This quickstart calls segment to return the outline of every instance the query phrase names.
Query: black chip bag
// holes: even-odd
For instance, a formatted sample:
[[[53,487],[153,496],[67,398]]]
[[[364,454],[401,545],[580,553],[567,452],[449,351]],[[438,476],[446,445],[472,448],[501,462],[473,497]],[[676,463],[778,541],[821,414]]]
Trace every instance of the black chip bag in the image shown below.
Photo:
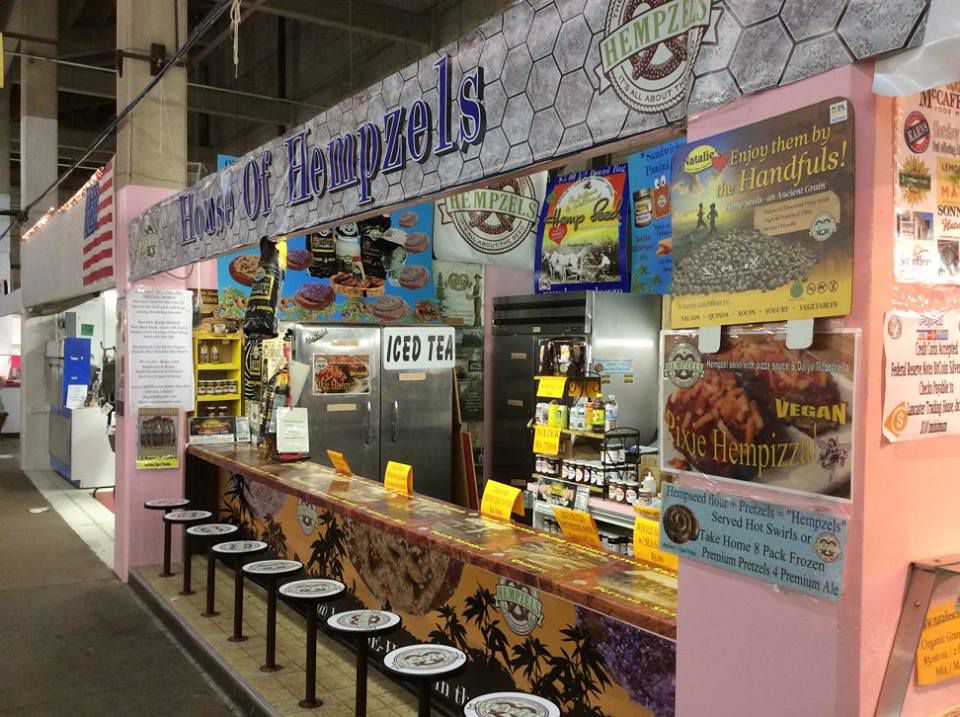
[[[246,310],[243,327],[245,336],[249,339],[263,340],[277,337],[279,326],[278,305],[283,279],[283,272],[280,265],[280,253],[276,244],[265,236],[260,239],[260,262],[252,284]]]

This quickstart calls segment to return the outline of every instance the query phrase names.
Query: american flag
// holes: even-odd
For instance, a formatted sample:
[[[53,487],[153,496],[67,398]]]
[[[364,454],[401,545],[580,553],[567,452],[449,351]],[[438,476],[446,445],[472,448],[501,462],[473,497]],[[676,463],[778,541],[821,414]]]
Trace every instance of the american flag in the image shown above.
[[[85,198],[82,278],[85,287],[113,276],[114,270],[114,247],[113,164],[112,160],[94,174],[94,181],[89,184]]]

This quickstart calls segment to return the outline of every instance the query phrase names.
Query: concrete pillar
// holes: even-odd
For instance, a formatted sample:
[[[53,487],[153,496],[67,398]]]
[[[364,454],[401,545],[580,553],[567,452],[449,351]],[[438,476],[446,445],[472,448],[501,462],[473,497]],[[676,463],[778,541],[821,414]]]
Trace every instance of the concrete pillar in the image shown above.
[[[30,226],[57,202],[57,190],[47,192],[57,177],[58,112],[57,93],[57,66],[53,62],[22,57],[20,61],[21,82],[20,93],[20,202],[21,210],[33,203],[25,228]],[[22,343],[22,382],[21,399],[23,423],[21,435],[21,467],[26,470],[49,470],[49,443],[48,439],[50,394],[47,374],[46,343],[56,339],[56,321],[52,319],[33,319],[24,321]],[[32,0],[19,3],[19,30],[27,35],[56,40],[58,0]],[[44,43],[22,41],[20,47],[25,54],[46,57],[56,56],[56,46]]]
[[[174,279],[168,274],[132,285],[128,283],[129,222],[145,209],[185,186],[187,152],[186,73],[184,68],[173,68],[119,127],[114,173],[117,190],[115,266],[119,299],[117,311],[125,313],[125,294],[138,287],[153,286],[187,288],[188,281]],[[137,441],[137,414],[125,395],[126,415],[117,418],[116,459],[116,517],[114,570],[126,582],[130,567],[160,563],[162,555],[162,522],[157,512],[143,510],[143,502],[150,498],[183,496],[183,461],[178,469],[142,471],[136,469]],[[187,2],[172,0],[117,0],[117,48],[141,55],[155,43],[164,44],[169,57],[185,42],[187,33]],[[137,96],[151,79],[149,62],[127,56],[117,80],[117,112],[121,111]],[[119,366],[128,366],[130,362],[125,337],[117,335]],[[186,416],[180,415],[179,450],[183,456]],[[179,531],[175,531],[174,556],[179,556]],[[188,285],[196,286],[196,276]]]
[[[47,209],[57,204],[57,191],[45,192],[57,178],[57,65],[51,61],[22,57],[20,61],[21,75],[20,103],[21,127],[21,155],[20,170],[22,207],[33,203],[28,224],[35,222]],[[58,0],[31,0],[30,4],[21,6],[20,24],[23,34],[56,40]],[[56,46],[46,43],[24,41],[21,45],[23,52],[30,55],[52,57],[56,56]]]

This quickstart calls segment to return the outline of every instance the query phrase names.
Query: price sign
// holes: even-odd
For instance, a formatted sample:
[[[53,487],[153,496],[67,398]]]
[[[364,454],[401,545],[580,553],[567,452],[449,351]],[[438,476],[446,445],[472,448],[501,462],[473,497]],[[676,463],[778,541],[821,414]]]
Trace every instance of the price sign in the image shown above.
[[[677,556],[661,551],[659,546],[660,540],[660,526],[659,521],[637,516],[635,520],[633,542],[635,558],[673,571],[678,570],[679,560]]]
[[[384,480],[385,488],[407,495],[411,495],[413,486],[413,471],[412,466],[392,461],[388,461],[385,471]]]
[[[554,516],[559,524],[564,536],[573,541],[593,548],[602,549],[602,545],[594,518],[588,513],[557,506],[554,510]]]
[[[535,453],[547,455],[557,455],[559,452],[559,443],[561,432],[561,428],[542,425],[537,425],[535,429],[534,444],[533,449]]]
[[[353,476],[352,471],[347,460],[343,454],[339,452],[327,449],[327,455],[331,462],[336,473],[345,476]]]
[[[948,601],[931,606],[928,610],[916,655],[917,684],[921,686],[931,685],[957,676],[960,672],[960,662],[955,657],[960,651],[960,611],[955,604]]]
[[[537,396],[548,398],[563,398],[565,394],[567,377],[554,377],[544,376],[539,379]]]
[[[523,514],[523,501],[520,489],[490,479],[485,487],[480,510],[481,514],[505,520],[510,520],[512,513]]]

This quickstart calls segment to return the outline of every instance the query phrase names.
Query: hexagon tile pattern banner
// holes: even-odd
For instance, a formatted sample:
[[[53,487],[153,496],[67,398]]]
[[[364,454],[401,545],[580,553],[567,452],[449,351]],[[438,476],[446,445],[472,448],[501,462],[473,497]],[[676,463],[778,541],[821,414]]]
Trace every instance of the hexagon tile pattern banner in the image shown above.
[[[286,235],[432,195],[663,126],[693,112],[726,104],[745,94],[789,83],[885,52],[916,46],[922,41],[929,0],[644,0],[648,8],[636,14],[640,0],[521,0],[450,45],[393,74],[239,159],[235,164],[145,211],[131,223],[130,278],[138,279],[259,242],[259,237]],[[392,111],[402,110],[398,124],[414,124],[413,106],[428,125],[426,155],[419,163],[408,157],[396,171],[371,173],[368,188],[371,200],[361,205],[357,183],[310,193],[307,200],[290,205],[288,139],[305,130],[306,172],[313,154],[325,154],[332,139],[351,137],[355,167],[366,157],[371,168],[387,155],[390,131],[385,120]],[[474,143],[456,143],[461,109],[466,117],[480,85],[485,128]],[[453,150],[439,155],[432,149],[440,113],[447,113]],[[442,97],[437,62],[449,56],[449,101]],[[371,122],[365,147],[357,129]],[[269,162],[268,179],[261,177],[265,161]]]

